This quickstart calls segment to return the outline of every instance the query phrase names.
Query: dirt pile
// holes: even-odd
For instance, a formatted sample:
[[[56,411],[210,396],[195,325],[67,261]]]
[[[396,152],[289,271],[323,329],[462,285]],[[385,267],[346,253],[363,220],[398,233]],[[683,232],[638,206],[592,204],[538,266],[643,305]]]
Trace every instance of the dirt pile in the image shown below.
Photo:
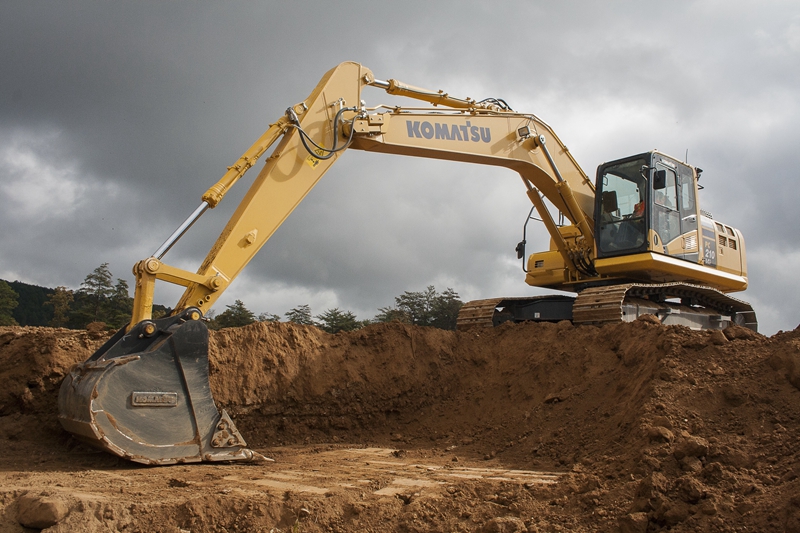
[[[110,531],[609,531],[800,531],[800,464],[796,447],[800,439],[800,330],[764,337],[738,327],[719,332],[697,332],[641,320],[630,324],[577,328],[567,323],[506,325],[492,330],[453,332],[395,324],[371,326],[355,332],[330,335],[312,327],[264,323],[212,333],[210,347],[210,379],[216,402],[231,413],[250,446],[278,460],[274,465],[223,465],[140,468],[79,445],[60,429],[55,415],[58,385],[70,366],[85,359],[106,339],[102,334],[42,328],[0,328],[0,478],[0,530],[23,531],[17,518],[22,494],[48,502],[59,496],[71,513],[47,531],[87,530]]]

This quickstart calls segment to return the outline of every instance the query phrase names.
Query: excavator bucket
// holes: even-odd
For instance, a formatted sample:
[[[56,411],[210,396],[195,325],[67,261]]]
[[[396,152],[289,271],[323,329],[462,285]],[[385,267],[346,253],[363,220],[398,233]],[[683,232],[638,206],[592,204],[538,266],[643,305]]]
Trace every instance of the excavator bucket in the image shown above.
[[[226,411],[219,412],[212,397],[208,369],[208,331],[196,309],[190,309],[177,316],[141,322],[128,331],[122,329],[91,357],[72,370],[63,381],[59,395],[59,420],[64,428],[82,441],[129,460],[151,465],[212,461],[250,460],[257,456],[247,446]]]

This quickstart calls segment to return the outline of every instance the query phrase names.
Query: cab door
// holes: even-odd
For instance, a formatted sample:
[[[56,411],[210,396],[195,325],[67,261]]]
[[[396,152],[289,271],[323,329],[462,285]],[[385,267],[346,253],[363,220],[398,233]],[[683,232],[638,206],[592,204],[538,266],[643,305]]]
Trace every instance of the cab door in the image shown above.
[[[681,251],[674,254],[680,257],[695,262],[699,262],[698,243],[698,231],[697,187],[693,171],[690,167],[677,163],[678,185],[678,199],[681,233]]]
[[[652,197],[653,201],[652,218],[652,227],[655,234],[653,238],[654,249],[661,251],[665,254],[697,262],[699,257],[697,250],[697,231],[698,223],[697,216],[696,185],[692,169],[657,154],[655,158],[655,169],[652,182]]]

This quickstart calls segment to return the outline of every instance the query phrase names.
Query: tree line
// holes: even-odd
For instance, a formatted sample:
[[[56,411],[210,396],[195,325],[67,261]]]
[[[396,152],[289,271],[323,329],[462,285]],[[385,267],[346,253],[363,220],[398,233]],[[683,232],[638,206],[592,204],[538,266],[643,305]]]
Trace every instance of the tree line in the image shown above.
[[[111,329],[118,329],[129,321],[132,313],[133,299],[130,295],[128,283],[123,279],[117,278],[115,282],[107,263],[103,263],[86,276],[79,289],[72,290],[64,286],[59,286],[54,289],[25,284],[20,282],[7,282],[0,279],[0,325],[24,325],[62,327],[82,329],[91,322],[103,322]],[[163,316],[168,311],[167,307],[156,305],[153,313]]]
[[[73,290],[61,286],[51,289],[15,282],[0,281],[0,325],[27,325],[61,327],[83,329],[91,322],[104,322],[109,329],[117,329],[127,324],[132,313],[133,302],[126,280],[117,278],[115,282],[107,263],[103,263],[86,276],[79,289]],[[451,287],[440,293],[431,285],[424,290],[416,292],[407,291],[394,298],[394,305],[380,308],[373,319],[359,320],[353,312],[334,307],[314,316],[308,304],[299,305],[284,313],[285,321],[318,327],[329,333],[356,330],[373,323],[396,322],[454,330],[458,313],[463,303]],[[208,324],[211,329],[238,327],[259,321],[274,322],[281,321],[281,316],[271,313],[253,314],[240,299],[217,315],[212,310],[207,313]],[[154,319],[167,315],[172,309],[154,304],[153,313]]]

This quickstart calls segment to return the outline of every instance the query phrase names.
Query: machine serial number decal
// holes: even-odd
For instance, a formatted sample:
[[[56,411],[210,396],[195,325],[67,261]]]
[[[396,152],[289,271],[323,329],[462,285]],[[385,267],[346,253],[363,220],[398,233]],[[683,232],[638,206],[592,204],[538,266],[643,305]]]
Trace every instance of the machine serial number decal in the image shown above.
[[[176,392],[132,392],[131,397],[131,404],[134,406],[161,407],[173,407],[178,405],[178,396]]]
[[[473,142],[480,142],[487,143],[491,142],[491,130],[487,127],[480,127],[471,125],[470,121],[466,121],[466,125],[461,125],[441,123],[433,123],[426,121],[412,121],[406,120],[408,137],[415,138],[435,139],[456,141]]]

